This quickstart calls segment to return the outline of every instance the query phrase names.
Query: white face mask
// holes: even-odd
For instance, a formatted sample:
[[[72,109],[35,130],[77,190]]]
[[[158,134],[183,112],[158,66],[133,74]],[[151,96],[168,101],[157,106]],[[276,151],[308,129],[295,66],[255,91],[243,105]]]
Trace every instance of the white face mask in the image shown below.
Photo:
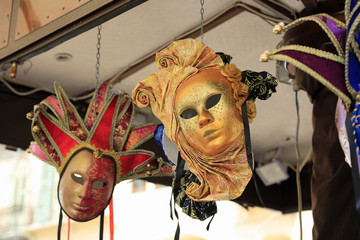
[[[207,155],[214,155],[220,153],[225,150],[239,137],[243,130],[243,122],[239,111],[235,104],[235,100],[232,92],[231,83],[221,74],[219,70],[209,69],[198,73],[188,79],[180,85],[176,93],[174,104],[177,118],[184,136],[190,145],[197,150]]]

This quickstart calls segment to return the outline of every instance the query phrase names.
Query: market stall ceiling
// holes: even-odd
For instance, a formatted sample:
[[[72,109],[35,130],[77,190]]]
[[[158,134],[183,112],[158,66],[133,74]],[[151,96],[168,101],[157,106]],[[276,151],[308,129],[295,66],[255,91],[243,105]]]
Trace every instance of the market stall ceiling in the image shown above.
[[[117,76],[113,91],[120,91],[130,94],[136,83],[157,70],[153,61],[147,62],[129,73],[124,77],[118,74],[128,70],[164,47],[187,32],[200,27],[200,2],[192,0],[171,1],[165,0],[150,0],[102,24],[100,56],[100,82]],[[34,88],[40,88],[53,93],[53,85],[55,81],[59,82],[65,90],[73,99],[92,91],[95,86],[95,71],[98,34],[98,29],[94,28],[66,41],[59,45],[26,61],[19,66],[16,83]],[[275,62],[261,63],[258,56],[267,49],[273,49],[281,40],[281,36],[273,35],[271,23],[255,14],[248,11],[242,11],[205,32],[203,40],[209,46],[216,51],[225,52],[233,57],[233,61],[241,70],[267,71],[276,76],[276,69]],[[275,95],[266,101],[256,100],[258,114],[251,126],[251,137],[256,161],[267,161],[267,153],[279,148],[283,149],[277,158],[295,164],[296,160],[295,147],[295,138],[297,119],[295,104],[295,94],[291,85],[280,82]],[[299,140],[302,159],[310,151],[312,130],[311,117],[311,106],[305,92],[299,92],[301,122]],[[237,2],[230,0],[206,0],[204,6],[204,17],[206,21],[232,7]],[[286,0],[281,2],[295,11],[300,11],[304,6],[301,1]],[[259,8],[275,17],[281,18],[255,1],[248,0],[243,2]],[[146,110],[142,112],[147,120],[153,119],[151,112]],[[9,70],[2,73],[4,78],[8,79]]]

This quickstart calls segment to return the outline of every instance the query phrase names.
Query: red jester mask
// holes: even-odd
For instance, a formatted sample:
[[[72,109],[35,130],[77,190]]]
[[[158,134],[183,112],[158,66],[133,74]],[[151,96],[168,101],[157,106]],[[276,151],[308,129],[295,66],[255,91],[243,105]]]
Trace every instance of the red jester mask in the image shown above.
[[[97,91],[90,104],[84,121],[80,116],[67,97],[64,91],[59,84],[55,83],[56,97],[48,97],[37,106],[32,114],[32,131],[35,142],[31,143],[29,150],[41,160],[55,167],[60,175],[58,187],[58,199],[62,210],[72,219],[76,221],[88,221],[102,214],[104,210],[108,205],[111,199],[114,187],[118,183],[123,180],[153,176],[167,175],[171,174],[171,170],[161,158],[157,159],[154,152],[142,149],[135,149],[150,138],[156,129],[157,124],[142,125],[137,127],[131,125],[134,115],[134,107],[132,101],[127,97],[123,97],[116,93],[109,94],[109,82],[104,82]]]

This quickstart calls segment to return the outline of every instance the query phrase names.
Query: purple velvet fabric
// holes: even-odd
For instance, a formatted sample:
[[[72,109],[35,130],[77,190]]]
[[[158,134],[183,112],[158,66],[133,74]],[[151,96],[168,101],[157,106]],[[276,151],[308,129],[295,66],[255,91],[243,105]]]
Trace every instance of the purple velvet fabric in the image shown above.
[[[316,15],[315,17],[316,17],[323,21],[329,29],[332,32],[342,48],[344,51],[345,47],[346,35],[346,31],[344,27],[337,25],[337,23],[333,20],[324,16],[320,15]]]
[[[347,90],[344,78],[345,74],[344,65],[340,63],[329,60],[321,57],[306,53],[298,51],[292,50],[284,50],[277,53],[279,55],[285,55],[290,57],[304,64],[316,72],[323,77],[332,85],[346,95],[350,97],[350,96]]]

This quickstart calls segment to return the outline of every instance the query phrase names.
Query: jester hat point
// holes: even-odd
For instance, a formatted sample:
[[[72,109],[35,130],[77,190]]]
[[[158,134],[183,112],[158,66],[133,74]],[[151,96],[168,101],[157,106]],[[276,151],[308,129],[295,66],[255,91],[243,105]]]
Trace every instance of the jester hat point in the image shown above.
[[[324,85],[342,100],[347,109],[349,109],[351,104],[351,96],[349,92],[348,84],[344,80],[344,67],[346,32],[345,24],[339,20],[327,14],[318,14],[301,18],[300,18],[286,25],[284,23],[280,23],[274,27],[273,32],[277,34],[283,33],[306,25],[307,24],[314,24],[320,28],[322,33],[326,35],[335,51],[332,52],[304,45],[294,44],[285,42],[278,48],[270,51],[266,51],[260,58],[263,62],[270,60],[284,61],[292,64],[301,70],[305,72]]]

